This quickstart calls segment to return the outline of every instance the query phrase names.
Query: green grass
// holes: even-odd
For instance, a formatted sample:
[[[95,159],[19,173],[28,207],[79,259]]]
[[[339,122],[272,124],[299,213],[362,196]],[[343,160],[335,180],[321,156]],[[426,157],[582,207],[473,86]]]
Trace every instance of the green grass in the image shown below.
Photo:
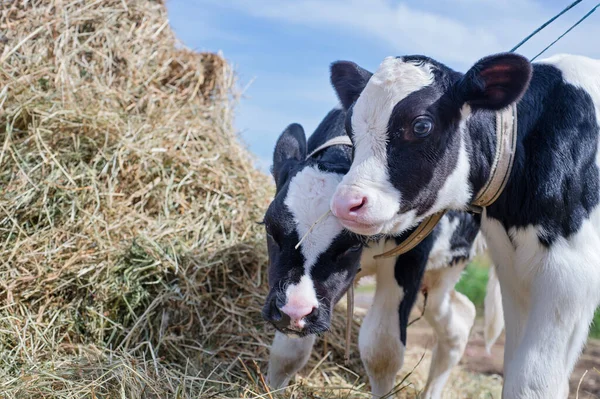
[[[361,284],[356,287],[355,288],[355,292],[358,293],[374,293],[375,291],[375,285],[370,283],[366,284]]]
[[[487,258],[477,257],[466,268],[461,279],[456,286],[457,290],[465,295],[474,303],[478,310],[483,309],[485,294],[486,296],[486,287],[488,279],[489,261]]]
[[[488,273],[490,262],[487,257],[476,257],[467,267],[461,279],[456,287],[457,290],[465,295],[474,303],[478,310],[483,309],[485,295],[488,278]],[[593,323],[590,329],[589,336],[593,338],[600,338],[600,308],[598,308],[595,314]]]
[[[589,335],[594,338],[600,338],[600,309],[599,307],[596,311],[594,318],[593,323],[591,327]]]

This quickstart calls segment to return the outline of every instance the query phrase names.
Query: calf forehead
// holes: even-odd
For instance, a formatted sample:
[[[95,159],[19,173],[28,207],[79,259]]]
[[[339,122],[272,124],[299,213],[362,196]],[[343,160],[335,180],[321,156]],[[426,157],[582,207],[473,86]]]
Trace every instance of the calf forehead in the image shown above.
[[[413,59],[407,60],[403,58],[391,57],[386,57],[369,81],[365,90],[369,89],[372,90],[378,89],[386,91],[392,96],[401,99],[414,91],[418,90],[434,82],[433,65],[423,60],[417,60]]]
[[[352,128],[357,145],[355,156],[358,161],[364,155],[365,149],[370,153],[383,155],[387,138],[387,128],[395,105],[411,94],[433,84],[435,80],[433,72],[433,66],[427,62],[412,59],[407,61],[402,58],[387,57],[381,64],[367,84],[354,106],[351,119]]]
[[[290,182],[285,200],[285,204],[293,216],[296,231],[301,240],[304,236],[300,249],[306,260],[305,269],[310,270],[320,254],[324,252],[330,247],[334,240],[344,229],[337,219],[330,214],[323,217],[329,210],[329,202],[343,176],[338,174],[319,170],[317,166],[308,166],[294,176]]]

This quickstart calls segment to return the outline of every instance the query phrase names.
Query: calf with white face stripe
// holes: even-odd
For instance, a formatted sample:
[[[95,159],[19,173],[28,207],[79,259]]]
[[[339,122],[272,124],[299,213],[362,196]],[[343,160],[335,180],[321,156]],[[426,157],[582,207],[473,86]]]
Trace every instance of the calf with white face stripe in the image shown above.
[[[289,126],[277,142],[274,154],[273,174],[276,182],[276,196],[267,211],[264,220],[266,230],[269,256],[269,283],[271,289],[262,315],[281,332],[300,336],[322,333],[328,329],[333,306],[343,295],[353,280],[359,265],[362,244],[361,238],[345,230],[336,218],[330,214],[321,219],[329,210],[329,203],[342,175],[331,171],[321,170],[313,159],[306,160],[306,140],[302,128],[295,124]],[[350,148],[332,148],[333,151],[350,151]],[[295,246],[304,238],[297,251]]]
[[[501,286],[506,327],[503,399],[565,399],[569,392],[569,377],[585,342],[589,327],[600,300],[600,145],[600,61],[580,56],[560,55],[532,64],[524,57],[512,53],[488,56],[475,63],[464,75],[426,57],[415,56],[386,59],[373,76],[350,62],[333,63],[331,79],[341,101],[348,111],[347,132],[355,143],[356,159],[334,195],[331,206],[343,225],[360,234],[382,233],[398,234],[432,214],[444,210],[464,210],[493,177],[501,177],[504,185],[498,197],[483,209],[481,228],[486,236]],[[511,106],[516,112],[514,146],[510,155],[512,167],[504,177],[501,166],[494,172],[496,164],[508,160],[500,155],[496,124],[497,112]]]
[[[464,209],[474,195],[470,181],[470,168],[466,142],[469,138],[463,134],[471,109],[464,100],[475,94],[470,92],[478,82],[462,78],[462,75],[431,59],[419,55],[385,59],[373,75],[353,63],[344,61],[333,63],[331,73],[332,83],[343,105],[348,111],[347,132],[355,144],[355,156],[351,169],[339,186],[331,202],[331,209],[344,226],[357,233],[365,235],[402,233],[426,217],[444,209]],[[502,84],[506,76],[518,75],[523,61],[520,56],[504,55],[481,74],[492,80],[489,85]],[[506,106],[520,96],[529,78],[526,67],[523,76],[510,84],[518,87],[492,87],[488,96],[493,96],[487,109],[497,109]],[[484,62],[473,69],[486,66]],[[484,78],[475,76],[483,82]]]

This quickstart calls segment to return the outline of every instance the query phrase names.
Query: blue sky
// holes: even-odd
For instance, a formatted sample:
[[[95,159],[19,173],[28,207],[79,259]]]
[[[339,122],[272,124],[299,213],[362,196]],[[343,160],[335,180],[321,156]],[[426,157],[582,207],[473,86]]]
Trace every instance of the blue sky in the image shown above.
[[[238,74],[240,87],[246,88],[236,113],[235,125],[249,148],[257,157],[257,164],[266,170],[270,164],[275,141],[287,125],[293,122],[302,123],[308,136],[328,111],[338,103],[329,84],[328,68],[331,62],[342,59],[351,60],[372,71],[388,55],[425,54],[463,72],[474,62],[485,55],[508,50],[538,26],[565,7],[572,0],[419,0],[400,1],[388,0],[169,0],[167,4],[171,25],[184,45],[198,51],[221,51],[227,60],[233,64]],[[544,56],[566,52],[600,58],[600,12],[599,10],[548,51]],[[585,0],[517,51],[529,57],[536,54],[594,6],[597,0]]]

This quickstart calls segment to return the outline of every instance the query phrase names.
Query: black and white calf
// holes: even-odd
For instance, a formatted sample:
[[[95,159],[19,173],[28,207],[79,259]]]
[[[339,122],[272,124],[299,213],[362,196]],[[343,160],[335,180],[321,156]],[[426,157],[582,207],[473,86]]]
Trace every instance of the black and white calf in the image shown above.
[[[483,211],[482,226],[501,284],[507,335],[504,362],[504,398],[567,398],[569,376],[585,342],[594,311],[600,301],[600,248],[599,175],[600,61],[578,56],[560,55],[532,64],[518,54],[500,54],[481,59],[464,75],[424,56],[387,57],[373,75],[349,61],[332,64],[332,82],[348,114],[346,126],[355,144],[355,155],[352,167],[339,186],[331,203],[333,212],[345,227],[360,234],[400,234],[433,213],[446,209],[464,210],[488,179],[496,148],[495,112],[517,103],[518,135],[514,165],[505,189],[497,201]]]
[[[290,125],[280,137],[275,148],[272,171],[276,182],[276,195],[264,218],[269,256],[269,282],[271,290],[262,314],[278,329],[272,346],[268,375],[271,386],[276,389],[287,385],[290,379],[308,360],[316,335],[328,329],[333,308],[352,283],[360,266],[359,278],[366,275],[376,275],[377,286],[373,304],[362,324],[359,339],[360,354],[370,380],[374,397],[380,397],[393,389],[395,377],[402,365],[409,313],[420,291],[424,289],[428,295],[425,316],[437,335],[429,377],[423,398],[439,398],[451,369],[462,357],[475,316],[475,308],[467,298],[453,289],[464,267],[475,251],[479,229],[479,219],[463,212],[450,212],[430,236],[410,252],[394,258],[376,260],[372,257],[395,247],[400,239],[384,238],[368,242],[363,238],[345,230],[337,219],[331,215],[319,221],[296,249],[296,245],[319,218],[329,210],[329,204],[338,184],[351,165],[352,147],[341,145],[330,146],[306,160],[307,155],[334,137],[345,135],[345,112],[339,109],[331,111],[306,143],[303,129],[298,125]],[[487,339],[491,344],[503,329],[499,289],[488,289],[486,314],[494,314],[499,317],[489,319]]]

